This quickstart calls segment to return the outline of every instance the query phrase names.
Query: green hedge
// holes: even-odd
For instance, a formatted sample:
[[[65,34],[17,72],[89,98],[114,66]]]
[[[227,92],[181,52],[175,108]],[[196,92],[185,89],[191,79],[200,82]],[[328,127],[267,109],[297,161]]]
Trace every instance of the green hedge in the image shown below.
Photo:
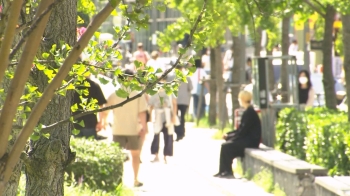
[[[322,166],[328,169],[330,175],[350,175],[350,125],[347,121],[347,116],[345,113],[324,108],[314,108],[303,111],[295,110],[297,109],[286,108],[279,113],[279,117],[276,129],[276,147],[286,153],[314,164]]]
[[[72,138],[71,143],[71,150],[76,153],[76,160],[66,168],[66,172],[69,176],[65,180],[70,184],[75,184],[76,182],[80,183],[84,186],[88,186],[89,189],[96,190],[115,191],[122,181],[123,171],[123,160],[124,156],[117,144],[101,141],[91,140],[76,138]]]

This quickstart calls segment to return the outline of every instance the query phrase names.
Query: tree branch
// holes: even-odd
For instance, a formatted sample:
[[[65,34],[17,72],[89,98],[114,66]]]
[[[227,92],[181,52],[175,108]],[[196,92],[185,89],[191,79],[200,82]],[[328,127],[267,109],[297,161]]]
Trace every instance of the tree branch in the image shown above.
[[[304,0],[304,1],[308,6],[319,14],[323,17],[325,17],[325,14],[323,9],[322,11],[323,6],[322,5],[321,9],[313,4],[313,3],[310,2],[310,0]]]
[[[83,50],[88,44],[89,41],[94,34],[115,8],[119,4],[120,0],[108,2],[104,8],[96,15],[89,25],[85,33],[83,34],[66,59],[56,75],[51,82],[45,89],[43,94],[32,110],[32,111],[28,118],[26,123],[21,131],[18,136],[6,162],[6,166],[0,181],[0,192],[3,192],[4,188],[3,184],[4,184],[8,181],[10,177],[15,164],[17,163],[24,148],[28,139],[32,133],[39,120],[55,93],[55,90],[59,88],[71,69],[73,65],[76,61]],[[41,4],[45,2],[48,3],[50,1],[46,0],[41,2]],[[26,45],[27,45],[31,39],[29,39]],[[32,63],[33,59],[32,60],[27,63]],[[4,138],[7,140],[8,137]],[[40,28],[38,26],[36,29]],[[110,3],[113,2],[113,5]]]
[[[11,5],[10,12],[5,31],[4,38],[1,45],[0,54],[0,60],[1,58],[0,65],[0,84],[1,84],[7,68],[8,67],[9,59],[8,57],[10,53],[13,40],[14,40],[16,27],[20,14],[20,13],[22,6],[23,0],[14,0]],[[0,156],[1,158],[1,154],[0,152]]]
[[[94,110],[85,112],[71,116],[75,119],[91,114],[98,112],[101,112],[109,110],[120,107],[131,101],[132,101],[140,97],[144,94],[149,90],[153,88],[156,84],[164,78],[179,64],[183,54],[180,54],[175,63],[167,70],[155,81],[154,82],[147,85],[144,90],[143,90],[139,93],[138,94],[119,103],[114,105]],[[188,44],[184,48],[187,49],[191,46],[193,40],[193,36],[196,30],[198,25],[201,20],[206,8],[207,0],[205,0],[201,11],[194,24],[194,25],[190,31],[189,40]],[[41,130],[43,133],[47,133],[52,129],[64,123],[66,123],[70,122],[71,117],[66,119],[65,119],[55,123],[47,126]]]
[[[6,151],[8,142],[8,138],[11,132],[12,123],[16,113],[18,105],[30,73],[32,63],[40,45],[42,35],[44,31],[50,15],[45,13],[45,16],[37,23],[37,27],[33,29],[33,33],[30,34],[28,40],[25,45],[24,49],[15,73],[14,77],[11,82],[5,101],[3,105],[3,110],[0,116],[0,158],[4,155]],[[40,2],[35,18],[41,16],[41,13],[45,11],[53,2],[53,0],[46,0]],[[1,193],[1,186],[0,191]]]
[[[319,4],[319,6],[322,10],[326,10],[326,6],[322,5],[322,3],[321,3],[317,0],[313,0],[318,6]]]
[[[23,36],[13,49],[8,58],[10,60],[12,60],[20,48],[26,41],[29,36],[34,30],[38,25],[43,18],[49,13],[50,13],[53,8],[59,3],[62,1],[57,0],[50,4],[45,11],[41,13],[39,17],[37,17],[32,21],[30,22],[32,23],[30,28]]]

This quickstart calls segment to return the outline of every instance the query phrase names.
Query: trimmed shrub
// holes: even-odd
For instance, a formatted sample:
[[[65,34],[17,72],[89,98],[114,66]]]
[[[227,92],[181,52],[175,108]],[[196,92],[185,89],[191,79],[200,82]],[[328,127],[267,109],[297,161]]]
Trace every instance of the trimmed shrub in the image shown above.
[[[347,116],[345,113],[324,108],[314,108],[304,111],[299,111],[295,109],[285,109],[281,111],[276,130],[276,147],[286,153],[314,164],[322,166],[328,169],[330,175],[350,175],[350,124],[347,120]]]
[[[293,108],[287,108],[282,110],[279,114],[279,118],[276,127],[276,148],[286,153],[296,157],[303,160],[306,158],[305,147],[304,141],[307,133],[307,122],[306,114],[297,110]]]
[[[104,190],[108,192],[115,191],[117,187],[121,184],[122,180],[123,172],[123,160],[124,156],[120,149],[116,143],[112,143],[101,141],[91,140],[79,138],[71,138],[71,150],[76,153],[76,157],[75,161],[66,168],[66,173],[69,175],[66,179],[67,183],[72,184],[78,183],[79,185],[88,186],[92,190]]]

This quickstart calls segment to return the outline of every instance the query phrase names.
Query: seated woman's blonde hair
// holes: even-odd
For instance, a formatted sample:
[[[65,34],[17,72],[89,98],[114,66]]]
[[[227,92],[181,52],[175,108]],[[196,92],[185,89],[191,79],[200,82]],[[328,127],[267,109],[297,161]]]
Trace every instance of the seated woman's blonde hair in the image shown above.
[[[246,103],[251,103],[252,97],[252,93],[248,92],[250,91],[243,90],[241,91],[240,92],[238,96],[240,99]]]

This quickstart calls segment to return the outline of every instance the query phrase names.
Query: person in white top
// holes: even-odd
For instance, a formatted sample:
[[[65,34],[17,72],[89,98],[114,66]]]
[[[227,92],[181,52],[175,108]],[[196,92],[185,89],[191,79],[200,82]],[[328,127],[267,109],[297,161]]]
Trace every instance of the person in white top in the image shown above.
[[[202,60],[202,66],[207,73],[208,75],[210,72],[210,66],[211,68],[210,61],[210,51],[209,47],[206,51],[206,53],[202,55],[201,62]]]
[[[289,47],[288,54],[292,56],[292,60],[296,61],[297,60],[296,58],[298,50],[298,45],[297,40],[293,40]]]
[[[232,46],[230,50],[229,48],[225,53],[223,60],[223,69],[224,73],[223,75],[225,76],[223,76],[225,80],[231,82],[232,80],[231,68],[232,70],[234,63],[233,53],[233,49]]]
[[[201,61],[202,60],[198,59],[194,61],[197,68],[195,72],[193,73],[191,77],[192,85],[193,87],[191,92],[193,100],[193,116],[196,118],[201,118],[204,116],[205,112],[205,108],[206,104],[205,99],[205,95],[209,90],[209,86],[206,82],[202,84],[201,81],[203,78],[207,78],[207,76],[208,76],[206,72],[201,66]],[[204,94],[202,96],[202,102],[201,106],[197,106],[199,105],[199,99],[201,92],[201,87],[205,88],[203,90]],[[200,107],[199,113],[199,117],[198,114],[198,107]]]
[[[154,72],[158,71],[157,70],[157,69],[161,69],[163,72],[165,69],[165,65],[160,62],[162,61],[159,61],[158,56],[159,58],[159,53],[157,51],[153,51],[151,54],[151,58],[146,64],[146,65],[154,68]]]

